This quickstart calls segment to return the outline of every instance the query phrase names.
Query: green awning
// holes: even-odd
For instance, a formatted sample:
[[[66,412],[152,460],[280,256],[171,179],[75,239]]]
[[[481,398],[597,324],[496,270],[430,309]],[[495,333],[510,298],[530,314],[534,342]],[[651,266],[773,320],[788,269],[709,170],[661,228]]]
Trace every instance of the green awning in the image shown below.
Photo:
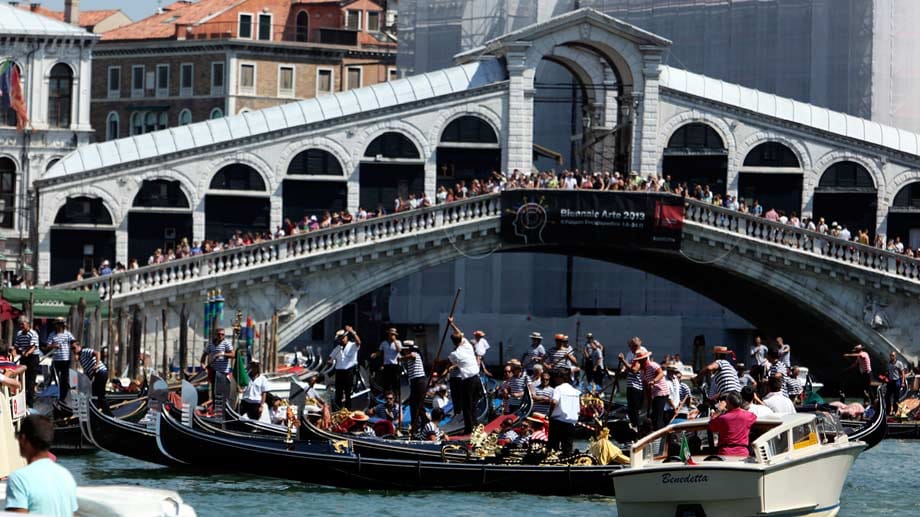
[[[33,317],[37,319],[42,318],[65,318],[69,316],[71,306],[67,305],[53,304],[37,304],[33,308]],[[102,318],[108,318],[108,306],[102,305],[100,313]],[[23,303],[10,303],[10,306],[21,312],[23,311]],[[91,318],[95,311],[94,307],[88,307],[84,317]]]
[[[87,307],[93,307],[101,303],[100,297],[97,290],[91,290],[87,291],[81,290],[47,289],[40,289],[3,288],[0,292],[0,296],[12,304],[28,302],[31,298],[36,306],[43,302],[54,302],[54,304],[62,304],[66,306],[74,305],[78,305],[81,298],[85,300]]]

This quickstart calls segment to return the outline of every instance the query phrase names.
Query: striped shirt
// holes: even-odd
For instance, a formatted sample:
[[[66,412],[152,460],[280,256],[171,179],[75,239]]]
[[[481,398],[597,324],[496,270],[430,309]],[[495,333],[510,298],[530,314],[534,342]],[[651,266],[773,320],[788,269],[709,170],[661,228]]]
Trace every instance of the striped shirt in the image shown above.
[[[863,374],[867,373],[871,373],[871,362],[870,357],[868,353],[864,351],[860,351],[857,355],[857,361],[859,372]]]
[[[59,347],[53,350],[53,361],[70,361],[70,346],[75,340],[74,336],[69,331],[65,330],[59,333],[54,333],[50,334],[47,341],[47,345],[57,344]]]
[[[642,391],[643,389],[642,377],[640,372],[636,372],[628,371],[626,379],[628,389],[633,389],[637,390]],[[626,364],[631,365],[634,361],[634,355],[631,351],[626,354],[625,359]]]
[[[550,354],[550,357],[548,362],[550,368],[570,368],[574,365],[568,356],[572,353],[572,348],[568,346],[566,346],[559,348],[554,348]]]
[[[422,428],[421,436],[425,439],[430,440],[434,436],[438,442],[443,438],[443,434],[440,430],[436,422],[430,421]]]
[[[734,366],[728,361],[724,359],[720,359],[714,362],[720,367],[712,376],[712,380],[716,395],[723,395],[732,392],[741,392],[741,384]]]
[[[535,387],[534,392],[535,396],[540,397],[545,397],[551,400],[553,393],[553,388],[547,384],[539,387]],[[535,401],[533,405],[533,412],[535,413],[548,414],[550,407],[550,402],[537,402]]]
[[[655,382],[655,377],[663,370],[656,362],[649,360],[645,366],[641,371],[644,386],[648,386],[652,398],[664,396],[664,397],[668,397],[670,393],[666,379],[663,375]]]
[[[785,364],[781,361],[776,361],[770,368],[768,372],[768,377],[773,377],[780,373],[783,379],[783,383],[781,391],[782,394],[788,397],[789,393],[789,382],[787,369]]]
[[[83,348],[80,353],[78,358],[85,374],[93,379],[97,375],[107,375],[107,368],[101,361],[97,361],[95,355],[95,350],[88,348]]]
[[[32,346],[38,347],[39,343],[39,338],[38,333],[33,329],[24,332],[20,330],[16,334],[14,342],[15,347],[18,353],[21,354],[27,351]]]
[[[210,343],[207,348],[207,353],[211,360],[211,366],[215,372],[224,373],[229,373],[231,368],[230,360],[229,358],[216,355],[222,353],[229,353],[233,352],[233,347],[229,340],[225,339],[219,343]]]
[[[546,355],[545,349],[541,343],[535,347],[532,346],[525,354],[523,360],[523,366],[529,369],[535,364],[539,364]]]
[[[529,378],[525,373],[520,376],[513,377],[506,382],[507,388],[510,394],[518,393],[522,393],[526,390],[528,385],[532,384]]]
[[[406,363],[407,378],[410,380],[418,378],[422,378],[426,376],[422,359],[420,358],[418,354],[413,352],[410,358]]]

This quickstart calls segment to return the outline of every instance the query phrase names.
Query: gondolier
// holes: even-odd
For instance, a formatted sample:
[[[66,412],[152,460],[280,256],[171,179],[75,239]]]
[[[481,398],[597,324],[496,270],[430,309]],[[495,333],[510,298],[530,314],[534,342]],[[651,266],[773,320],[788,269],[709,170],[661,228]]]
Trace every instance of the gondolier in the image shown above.
[[[405,363],[410,391],[410,397],[409,397],[411,421],[410,426],[410,434],[413,435],[420,430],[423,421],[425,396],[427,391],[427,380],[422,359],[418,352],[418,348],[412,340],[406,340],[399,359]]]
[[[382,354],[382,376],[381,389],[384,391],[392,391],[399,395],[399,382],[400,368],[398,359],[400,351],[403,345],[398,338],[398,331],[394,328],[389,328],[385,340],[381,342],[377,351],[371,354],[370,358],[375,359]]]
[[[731,393],[736,393],[740,398],[741,385],[735,368],[728,359],[732,354],[731,350],[723,346],[715,346],[713,349],[714,361],[700,370],[695,381],[700,382],[709,373],[712,378],[710,391],[708,395],[712,402],[718,401],[723,397]]]
[[[215,337],[206,349],[200,360],[202,366],[207,368],[210,388],[210,397],[213,401],[216,395],[215,391],[216,375],[222,375],[225,377],[229,375],[231,370],[231,363],[230,359],[234,358],[234,350],[230,340],[225,337],[225,328],[218,328],[215,332]]]
[[[549,436],[547,445],[550,449],[560,451],[566,456],[572,454],[575,424],[577,423],[580,409],[580,400],[581,392],[569,384],[570,371],[566,369],[557,369],[552,371],[551,375],[553,387],[553,393],[550,405]]]
[[[535,365],[542,365],[546,355],[546,351],[542,344],[542,333],[534,331],[530,334],[531,344],[529,349],[525,353],[522,358],[522,363],[526,371],[531,375]]]
[[[887,364],[887,375],[888,379],[887,383],[886,398],[889,413],[893,414],[897,412],[897,406],[900,399],[901,390],[906,380],[907,369],[902,361],[899,360],[895,351],[890,352],[889,361]]]
[[[637,429],[639,425],[639,413],[643,404],[644,392],[641,375],[638,365],[634,359],[636,354],[643,350],[642,344],[642,340],[637,336],[630,339],[627,343],[629,350],[626,355],[619,353],[618,358],[620,371],[626,373],[627,395],[627,406],[629,422],[633,427]]]
[[[858,368],[859,375],[858,388],[863,396],[867,399],[871,400],[871,392],[870,394],[872,372],[871,365],[871,359],[862,344],[857,344],[853,349],[851,353],[844,354],[844,357],[855,358],[855,364]]]
[[[34,405],[36,377],[40,369],[40,364],[39,337],[37,332],[30,328],[29,320],[23,317],[19,321],[19,329],[14,339],[14,344],[16,352],[19,357],[19,364],[26,367],[25,376],[25,383],[26,403],[29,408]]]
[[[74,336],[66,329],[66,325],[63,318],[58,318],[54,323],[55,331],[47,337],[46,350],[52,353],[53,359],[52,365],[57,381],[59,388],[59,400],[63,401],[66,397],[70,389],[69,382],[69,371],[71,359],[70,353],[71,349],[71,345],[75,340]]]
[[[452,396],[455,407],[455,413],[462,410],[464,425],[464,434],[471,435],[474,425],[474,419],[473,408],[479,395],[478,383],[480,370],[477,357],[472,345],[464,336],[460,329],[456,326],[452,317],[447,319],[454,332],[450,337],[456,349],[448,356],[451,365],[448,370],[456,373],[460,394],[454,394],[452,389]]]
[[[111,413],[106,398],[106,384],[108,380],[108,371],[106,366],[101,360],[100,353],[89,347],[84,347],[80,341],[75,341],[72,345],[73,351],[79,361],[85,375],[86,375],[92,380],[92,394],[97,407],[105,414],[110,415]]]
[[[354,371],[357,366],[358,352],[361,345],[360,338],[351,326],[346,325],[345,328],[336,332],[335,339],[337,345],[330,355],[328,362],[335,362],[335,409],[345,408],[351,409],[351,397],[354,384]]]

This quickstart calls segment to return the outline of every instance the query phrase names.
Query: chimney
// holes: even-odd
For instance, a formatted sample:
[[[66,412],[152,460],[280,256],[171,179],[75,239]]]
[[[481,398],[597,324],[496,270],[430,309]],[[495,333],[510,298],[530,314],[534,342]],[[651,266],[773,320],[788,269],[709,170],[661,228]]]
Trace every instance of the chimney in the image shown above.
[[[79,19],[80,15],[79,4],[79,0],[65,0],[64,19],[65,22],[79,27]]]
[[[36,12],[41,5],[39,2],[33,2],[29,4],[30,9],[32,12]]]

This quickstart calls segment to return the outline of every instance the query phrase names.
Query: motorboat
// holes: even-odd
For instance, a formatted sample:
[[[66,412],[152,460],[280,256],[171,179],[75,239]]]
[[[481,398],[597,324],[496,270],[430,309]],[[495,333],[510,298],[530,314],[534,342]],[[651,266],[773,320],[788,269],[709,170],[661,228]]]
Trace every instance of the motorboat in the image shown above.
[[[688,421],[668,426],[640,440],[632,447],[629,467],[612,473],[617,500],[618,515],[622,517],[725,516],[836,515],[840,507],[840,495],[851,465],[867,445],[860,441],[852,441],[838,428],[827,426],[812,414],[800,414],[758,419],[752,427],[750,453],[747,457],[717,456],[717,436],[708,430],[709,418]]]

